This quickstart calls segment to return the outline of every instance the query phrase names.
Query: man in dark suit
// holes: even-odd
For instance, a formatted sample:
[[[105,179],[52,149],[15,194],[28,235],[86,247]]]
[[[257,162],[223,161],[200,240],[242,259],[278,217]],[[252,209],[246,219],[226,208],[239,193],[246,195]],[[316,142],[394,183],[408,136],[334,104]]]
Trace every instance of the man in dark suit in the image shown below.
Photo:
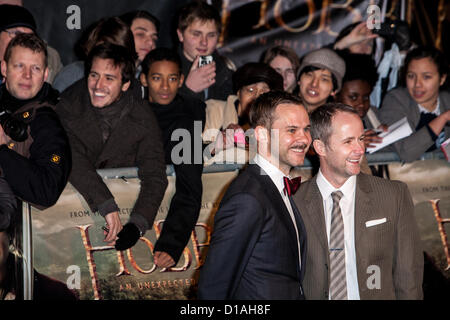
[[[257,98],[251,108],[249,116],[257,146],[257,154],[247,169],[236,178],[228,189],[215,216],[214,230],[206,260],[200,274],[198,294],[199,299],[303,299],[302,279],[306,262],[306,234],[301,217],[290,196],[293,187],[289,184],[288,177],[292,167],[303,164],[304,158],[311,142],[310,127],[308,115],[299,98],[284,92],[275,91],[266,93]]]
[[[311,132],[314,148],[320,159],[320,171],[315,177],[301,185],[301,191],[294,196],[294,201],[300,211],[308,233],[307,262],[304,285],[306,299],[356,300],[363,299],[422,299],[423,258],[418,230],[414,216],[414,207],[407,187],[404,183],[370,176],[360,173],[360,165],[364,152],[364,130],[362,122],[357,113],[349,106],[337,103],[329,103],[315,110],[311,115]]]

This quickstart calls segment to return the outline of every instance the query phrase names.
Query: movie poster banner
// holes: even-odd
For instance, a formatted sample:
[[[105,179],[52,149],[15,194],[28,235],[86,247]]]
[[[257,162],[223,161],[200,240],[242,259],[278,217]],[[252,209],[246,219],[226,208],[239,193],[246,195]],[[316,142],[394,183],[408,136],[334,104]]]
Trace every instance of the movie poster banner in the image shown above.
[[[69,183],[55,206],[42,211],[32,208],[33,262],[34,268],[41,273],[64,282],[72,289],[76,289],[81,299],[194,299],[198,276],[198,270],[204,260],[212,229],[214,214],[228,185],[237,174],[236,170],[232,172],[203,173],[203,189],[202,206],[199,218],[190,240],[177,265],[168,269],[157,268],[153,263],[153,247],[161,231],[170,203],[175,191],[175,176],[168,176],[169,184],[152,229],[147,232],[133,248],[119,252],[103,241],[104,237],[101,227],[105,225],[105,220],[96,212],[92,212],[83,198]],[[127,222],[140,188],[139,178],[103,179],[113,194],[120,208],[120,217],[123,224]]]
[[[450,235],[450,163],[444,160],[432,159],[405,164],[393,163],[389,165],[390,180],[400,180],[407,184],[412,196],[415,208],[415,216],[419,229],[424,250],[433,261],[435,265],[444,276],[450,279],[450,259],[449,240],[448,235]]]

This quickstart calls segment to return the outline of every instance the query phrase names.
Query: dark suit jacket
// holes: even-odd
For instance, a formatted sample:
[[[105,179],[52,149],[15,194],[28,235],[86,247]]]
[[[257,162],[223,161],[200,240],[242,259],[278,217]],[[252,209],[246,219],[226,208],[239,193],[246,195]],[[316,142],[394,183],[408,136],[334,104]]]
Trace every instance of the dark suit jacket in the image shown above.
[[[422,299],[423,257],[419,234],[414,215],[414,207],[407,186],[399,181],[392,181],[359,173],[357,180],[355,203],[355,239],[359,293],[362,300],[371,299]],[[303,183],[293,199],[300,211],[308,233],[307,262],[304,281],[305,299],[328,299],[329,279],[329,261],[328,246],[322,197],[316,182],[317,176]],[[367,227],[365,222],[385,218],[387,222]],[[372,266],[379,267],[380,283],[380,288],[373,288],[376,283],[377,273]]]
[[[198,297],[202,299],[302,299],[301,284],[304,271],[299,265],[297,240],[293,223],[279,192],[269,176],[263,173],[259,166],[252,164],[235,179],[228,189],[215,216],[214,229],[206,261],[201,270],[199,282]],[[306,262],[306,235],[303,223],[297,210],[293,204],[300,239],[302,258],[302,267]]]

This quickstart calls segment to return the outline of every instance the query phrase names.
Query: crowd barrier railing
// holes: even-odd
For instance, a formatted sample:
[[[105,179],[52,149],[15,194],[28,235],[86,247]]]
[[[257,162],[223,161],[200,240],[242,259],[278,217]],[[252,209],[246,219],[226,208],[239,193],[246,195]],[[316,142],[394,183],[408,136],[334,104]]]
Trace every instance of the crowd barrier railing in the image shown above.
[[[431,201],[437,197],[441,198],[441,211],[445,213],[447,209],[450,198],[450,185],[448,185],[450,174],[450,166],[447,162],[444,155],[441,151],[435,151],[423,155],[420,160],[430,161],[426,163],[421,161],[399,166],[395,164],[401,163],[401,160],[396,153],[382,153],[366,154],[367,159],[369,166],[388,166],[393,168],[393,179],[398,179],[406,182],[409,186],[415,202],[421,206],[418,210],[425,211],[430,209],[423,209],[423,203],[427,203]],[[46,228],[53,223],[38,221],[36,223],[35,219],[46,219],[50,217],[53,219],[59,219],[56,224],[70,224],[70,232],[76,232],[79,238],[80,230],[73,231],[82,219],[77,216],[76,210],[82,210],[89,215],[89,211],[83,201],[81,197],[71,185],[68,195],[71,196],[61,200],[71,199],[71,203],[77,203],[72,207],[77,209],[70,209],[61,205],[60,201],[53,207],[59,206],[55,214],[55,208],[50,208],[43,212],[31,214],[33,210],[36,210],[26,203],[23,204],[23,222],[22,233],[24,272],[24,295],[26,299],[32,299],[33,259],[33,246],[40,246],[47,241]],[[243,168],[245,164],[229,163],[226,164],[214,164],[205,167],[203,171],[206,180],[209,185],[204,188],[204,192],[209,193],[206,199],[202,199],[202,206],[205,204],[206,209],[202,208],[204,217],[215,212],[217,203],[212,199],[216,199],[220,189],[209,188],[207,187],[218,184],[223,189],[232,180],[239,170]],[[98,174],[106,181],[110,180],[116,186],[130,186],[134,191],[130,193],[135,195],[139,186],[138,177],[138,169],[135,167],[124,168],[104,169],[97,170]],[[175,174],[173,166],[169,165],[166,168],[166,173],[171,184],[171,186],[168,190],[162,205],[167,209],[174,191],[173,183],[174,185]],[[429,165],[432,167],[428,171],[421,169],[418,176],[420,180],[416,184],[415,179],[408,176],[408,165],[415,165],[422,168]],[[99,223],[103,218],[97,216],[93,217],[95,213],[90,213],[91,216],[88,222],[80,223],[88,227],[83,231],[88,233],[91,229],[91,237],[96,231],[94,228],[95,223]],[[150,237],[153,242],[159,233],[157,222],[159,224],[166,215],[158,215],[153,229],[157,228]],[[191,251],[195,253],[193,263],[197,262],[196,271],[200,266],[200,259],[198,248],[193,248],[191,243]],[[211,227],[204,219],[198,223],[205,230]],[[311,162],[306,159],[305,164],[300,168],[309,169],[313,168]],[[33,231],[32,225],[38,233],[38,245],[31,240],[37,235]],[[127,209],[133,206],[128,198],[124,205]],[[127,183],[128,178],[132,183],[125,185],[119,183],[122,178]],[[433,173],[436,167],[438,170],[444,169],[444,174]],[[172,280],[168,280],[168,284],[171,281],[176,284],[182,283],[178,279]],[[121,270],[126,265],[122,264],[125,258],[123,256],[118,260],[122,259],[120,266]],[[74,215],[73,219],[63,220],[68,218],[68,214],[72,215],[72,210]],[[434,174],[433,183],[428,177]],[[185,259],[193,257],[189,254],[185,255]],[[428,220],[429,213],[425,212],[424,214]],[[406,167],[399,173],[398,168]],[[86,242],[82,250],[86,249],[87,245]],[[207,240],[201,245],[207,245]],[[221,177],[216,178],[214,174],[216,174]],[[94,227],[88,229],[90,224]],[[132,256],[128,252],[131,261]],[[91,248],[95,251],[95,246]],[[222,173],[227,176],[221,176]],[[210,207],[211,203],[214,208]],[[429,193],[424,196],[427,191]],[[435,228],[433,224],[431,228]],[[48,254],[46,250],[44,254]],[[447,257],[448,262],[450,258]]]

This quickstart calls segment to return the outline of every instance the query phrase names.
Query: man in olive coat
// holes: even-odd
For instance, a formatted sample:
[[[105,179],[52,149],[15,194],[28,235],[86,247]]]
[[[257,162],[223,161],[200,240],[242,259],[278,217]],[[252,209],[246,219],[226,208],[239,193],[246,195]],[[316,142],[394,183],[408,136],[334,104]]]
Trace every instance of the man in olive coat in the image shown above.
[[[84,197],[92,211],[98,211],[106,220],[108,231],[105,241],[120,250],[124,250],[134,245],[147,229],[151,229],[154,220],[168,184],[165,169],[164,153],[160,129],[153,113],[140,96],[138,87],[134,79],[134,61],[125,47],[109,44],[103,44],[93,48],[86,62],[86,77],[80,80],[67,89],[61,97],[61,101],[57,107],[57,111],[68,134],[72,149],[73,159],[73,168],[69,181]],[[119,216],[119,209],[110,191],[95,170],[105,168],[134,167],[138,167],[138,173],[141,183],[140,191],[128,223],[123,228]]]

